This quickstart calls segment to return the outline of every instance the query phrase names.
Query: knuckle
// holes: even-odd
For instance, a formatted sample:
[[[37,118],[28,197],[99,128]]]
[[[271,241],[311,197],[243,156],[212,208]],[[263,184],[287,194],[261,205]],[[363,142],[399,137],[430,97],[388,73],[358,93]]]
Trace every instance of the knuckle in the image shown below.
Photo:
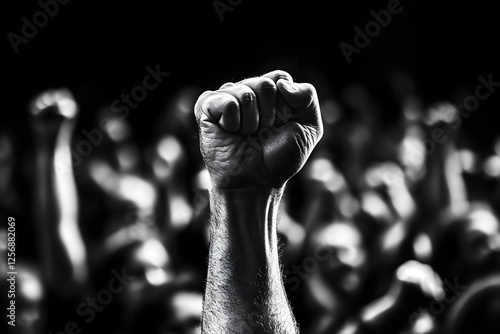
[[[288,72],[281,70],[277,70],[272,73],[276,76],[277,80],[282,79],[284,79],[291,80],[291,76]]]
[[[213,107],[218,108],[221,113],[221,115],[223,114],[227,115],[231,115],[239,112],[239,107],[238,102],[234,99],[225,99],[218,101],[219,104]]]
[[[236,85],[232,82],[226,82],[228,83],[224,83],[219,89],[220,90],[228,88],[235,86]]]
[[[205,91],[199,96],[195,104],[194,109],[195,114],[202,109],[205,103],[206,103],[207,97],[211,95],[212,91]]]
[[[244,103],[250,104],[254,102],[255,100],[255,96],[253,92],[246,91],[242,93],[240,97],[241,102]]]
[[[232,99],[227,99],[224,104],[225,110],[227,112],[234,112],[238,111],[238,104],[236,100]]]
[[[314,100],[317,94],[315,87],[312,84],[308,83],[303,83],[301,89],[305,100],[310,103]]]
[[[276,92],[277,88],[275,82],[272,80],[268,78],[261,78],[258,84],[257,83],[257,88],[258,90],[271,93]]]
[[[303,86],[305,91],[309,92],[311,96],[317,95],[316,94],[316,90],[314,86],[312,84],[308,83],[304,83]]]
[[[206,91],[202,93],[198,98],[197,103],[203,103],[207,98],[208,97],[214,92],[211,91]]]
[[[219,108],[224,111],[233,109],[238,107],[238,103],[236,99],[232,96],[224,93],[213,94],[213,100],[209,104],[213,107]]]

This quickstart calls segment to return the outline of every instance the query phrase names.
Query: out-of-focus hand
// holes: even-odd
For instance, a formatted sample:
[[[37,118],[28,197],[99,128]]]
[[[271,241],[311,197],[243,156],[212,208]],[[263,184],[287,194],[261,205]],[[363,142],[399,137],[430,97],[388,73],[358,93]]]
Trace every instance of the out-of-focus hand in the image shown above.
[[[401,287],[399,297],[404,299],[406,297],[410,294],[416,292],[420,293],[422,297],[432,299],[438,299],[444,296],[443,282],[439,276],[430,266],[414,260],[410,260],[401,265],[396,271],[393,286],[396,285]]]
[[[60,127],[63,122],[74,122],[78,113],[78,107],[70,91],[64,88],[58,89],[50,89],[43,92],[36,96],[31,102],[28,109],[32,119],[32,127],[35,135],[40,136],[55,135],[59,131]]]

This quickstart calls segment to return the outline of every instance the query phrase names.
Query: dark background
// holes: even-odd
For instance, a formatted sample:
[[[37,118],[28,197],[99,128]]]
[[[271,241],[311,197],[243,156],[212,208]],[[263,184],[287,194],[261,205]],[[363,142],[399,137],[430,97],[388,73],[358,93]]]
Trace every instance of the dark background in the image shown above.
[[[32,21],[32,15],[41,9],[36,1],[2,2],[2,20],[4,35],[3,75],[11,118],[17,125],[25,112],[23,107],[32,95],[47,87],[66,85],[73,91],[82,107],[82,121],[89,117],[93,106],[113,100],[142,80],[145,66],[160,63],[162,69],[171,73],[171,77],[144,104],[151,104],[131,116],[134,121],[144,122],[172,90],[185,84],[195,84],[203,88],[212,88],[222,82],[254,75],[275,68],[287,69],[300,81],[300,67],[312,67],[326,75],[335,90],[353,81],[365,83],[375,94],[387,90],[387,78],[393,68],[408,69],[415,77],[420,95],[426,102],[449,97],[452,89],[459,85],[475,88],[478,75],[496,74],[498,58],[498,13],[494,1],[482,3],[472,2],[402,0],[403,12],[393,16],[389,26],[384,28],[359,55],[354,54],[352,64],[347,64],[339,47],[341,41],[353,44],[354,26],[362,27],[373,18],[368,12],[387,8],[388,1],[243,1],[231,11],[225,12],[221,23],[211,1],[72,1],[59,7],[59,11],[28,43],[19,46],[19,53],[15,54],[6,36],[8,32],[20,33],[23,15]],[[495,97],[485,104],[494,104],[499,98]]]
[[[473,2],[401,0],[403,11],[392,19],[361,53],[352,55],[352,62],[348,65],[338,45],[343,41],[353,45],[354,26],[362,28],[372,19],[369,11],[387,9],[387,1],[243,1],[231,11],[225,12],[223,22],[219,18],[211,1],[72,1],[59,7],[59,12],[27,43],[19,46],[19,53],[15,54],[7,37],[8,32],[21,33],[23,15],[32,21],[33,14],[41,9],[36,1],[9,1],[1,3],[3,39],[2,60],[3,101],[0,124],[13,135],[18,160],[28,159],[34,147],[26,115],[28,101],[43,89],[65,86],[71,90],[80,106],[80,113],[77,132],[92,128],[98,107],[109,103],[142,82],[147,64],[153,68],[159,63],[162,71],[170,72],[170,76],[129,114],[128,120],[133,124],[135,138],[141,146],[153,142],[151,129],[170,96],[185,85],[195,85],[201,90],[214,89],[223,83],[261,74],[274,69],[288,70],[296,81],[310,80],[304,71],[321,73],[327,80],[333,97],[350,82],[363,82],[383,107],[382,121],[390,123],[398,113],[395,99],[390,90],[390,76],[397,70],[405,70],[414,77],[418,94],[426,104],[445,99],[458,103],[453,91],[462,86],[473,92],[479,75],[486,77],[492,72],[495,81],[500,81],[498,11],[494,1],[482,3]],[[463,125],[463,130],[475,138],[479,146],[489,147],[494,136],[498,133],[500,91],[485,100]],[[31,179],[24,171],[16,171],[17,184],[21,185],[20,195],[24,202],[30,199]]]

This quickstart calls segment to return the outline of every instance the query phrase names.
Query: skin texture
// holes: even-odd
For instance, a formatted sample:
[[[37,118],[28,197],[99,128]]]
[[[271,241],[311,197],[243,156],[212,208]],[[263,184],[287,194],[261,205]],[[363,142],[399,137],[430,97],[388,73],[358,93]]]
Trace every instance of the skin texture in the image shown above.
[[[262,76],[224,85],[217,91],[207,91],[200,96],[195,106],[195,115],[199,128],[200,150],[211,178],[210,203],[211,214],[209,263],[202,318],[202,333],[297,333],[297,327],[286,297],[279,262],[276,230],[279,204],[287,181],[300,170],[323,135],[323,128],[317,96],[313,85],[294,83],[290,75],[282,71],[273,71]]]

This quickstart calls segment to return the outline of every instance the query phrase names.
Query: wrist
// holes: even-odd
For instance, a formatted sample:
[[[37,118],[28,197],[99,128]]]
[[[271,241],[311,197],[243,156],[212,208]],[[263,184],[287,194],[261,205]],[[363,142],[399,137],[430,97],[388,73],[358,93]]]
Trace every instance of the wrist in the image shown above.
[[[275,242],[276,225],[278,210],[284,188],[277,188],[256,186],[234,189],[228,189],[212,188],[210,191],[210,207],[212,218],[211,228],[212,236],[221,236],[228,237],[243,243],[242,246],[257,247],[262,243]]]
[[[270,200],[280,200],[284,189],[284,187],[258,186],[253,186],[251,187],[233,188],[229,189],[214,187],[210,188],[210,194],[213,198],[223,200],[227,204],[237,206],[244,206],[250,203],[259,205],[265,204]]]

